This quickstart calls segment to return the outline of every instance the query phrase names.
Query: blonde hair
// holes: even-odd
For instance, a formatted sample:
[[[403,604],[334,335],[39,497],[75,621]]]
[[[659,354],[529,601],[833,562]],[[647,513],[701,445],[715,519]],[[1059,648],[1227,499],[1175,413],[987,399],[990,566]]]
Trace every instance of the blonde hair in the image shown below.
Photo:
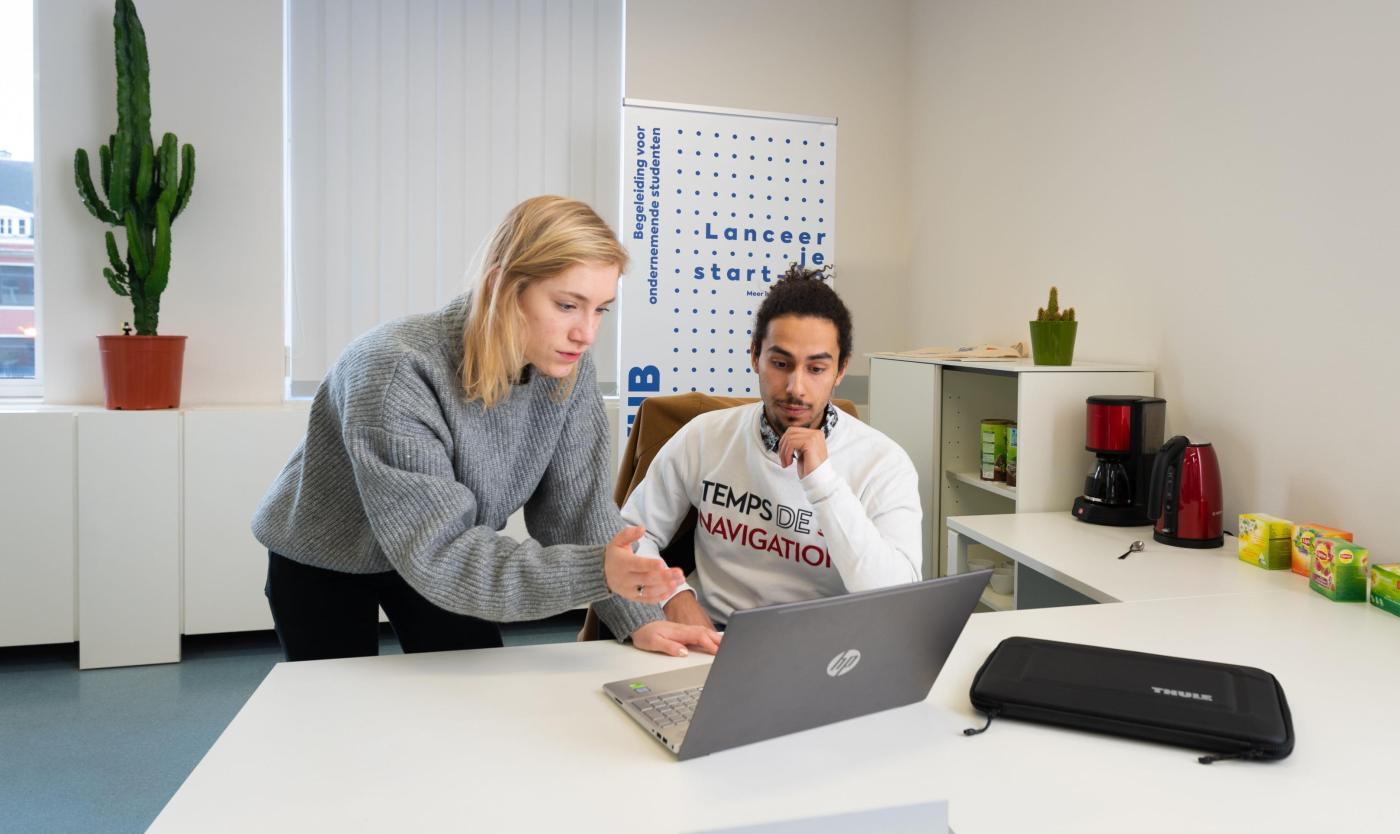
[[[528,199],[513,208],[493,233],[483,255],[469,313],[463,328],[462,384],[468,401],[480,399],[487,409],[506,399],[526,364],[527,327],[520,301],[523,293],[532,283],[556,276],[573,265],[584,263],[612,265],[624,270],[629,256],[610,228],[592,208],[582,202],[549,194]],[[577,368],[554,388],[557,400],[568,397],[577,375]]]

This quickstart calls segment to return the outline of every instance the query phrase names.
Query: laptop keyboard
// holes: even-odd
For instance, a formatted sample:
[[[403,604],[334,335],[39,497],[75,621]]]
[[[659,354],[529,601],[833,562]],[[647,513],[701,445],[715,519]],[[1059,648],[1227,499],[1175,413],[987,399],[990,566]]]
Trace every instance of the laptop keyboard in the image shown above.
[[[634,702],[646,717],[658,726],[664,728],[686,723],[690,721],[704,686],[697,687],[657,696]]]

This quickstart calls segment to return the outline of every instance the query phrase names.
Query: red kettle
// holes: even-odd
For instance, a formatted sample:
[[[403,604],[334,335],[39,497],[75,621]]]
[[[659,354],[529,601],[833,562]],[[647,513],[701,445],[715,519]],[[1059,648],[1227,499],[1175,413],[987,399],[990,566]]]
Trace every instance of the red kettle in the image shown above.
[[[1174,436],[1163,445],[1156,456],[1149,484],[1147,517],[1155,520],[1154,540],[1168,545],[1203,549],[1223,546],[1223,489],[1218,459],[1211,443],[1192,443],[1184,436]]]

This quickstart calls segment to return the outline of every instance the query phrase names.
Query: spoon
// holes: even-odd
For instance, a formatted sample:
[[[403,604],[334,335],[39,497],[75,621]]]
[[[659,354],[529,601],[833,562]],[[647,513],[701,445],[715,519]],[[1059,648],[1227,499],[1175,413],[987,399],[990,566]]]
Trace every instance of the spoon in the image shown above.
[[[1145,543],[1141,540],[1135,540],[1130,545],[1128,549],[1125,553],[1118,557],[1120,560],[1126,558],[1129,554],[1141,552],[1145,549]]]

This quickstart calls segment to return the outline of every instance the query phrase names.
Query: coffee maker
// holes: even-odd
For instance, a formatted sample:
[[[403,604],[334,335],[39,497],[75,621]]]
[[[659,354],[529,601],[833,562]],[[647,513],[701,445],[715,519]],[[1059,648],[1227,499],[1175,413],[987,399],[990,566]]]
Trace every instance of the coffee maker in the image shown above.
[[[1095,465],[1085,481],[1084,494],[1075,499],[1072,512],[1075,518],[1090,523],[1114,526],[1142,526],[1150,523],[1147,511],[1148,492],[1155,457],[1162,444],[1165,425],[1165,400],[1153,397],[1118,395],[1098,395],[1088,397],[1086,403],[1086,449],[1096,454]]]

